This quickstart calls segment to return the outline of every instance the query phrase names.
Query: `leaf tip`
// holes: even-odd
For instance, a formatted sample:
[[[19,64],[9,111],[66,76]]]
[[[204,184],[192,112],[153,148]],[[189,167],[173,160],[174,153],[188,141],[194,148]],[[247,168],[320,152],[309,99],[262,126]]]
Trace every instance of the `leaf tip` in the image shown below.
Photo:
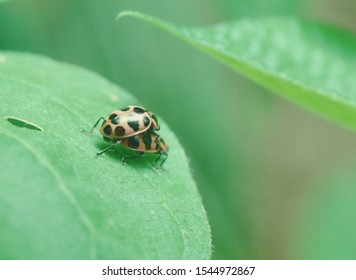
[[[117,16],[116,19],[117,21],[124,17],[128,16],[135,17],[139,17],[137,18],[143,17],[143,14],[142,14],[138,12],[126,10],[125,11],[121,11]]]
[[[117,21],[124,17],[128,16],[133,17],[152,24],[164,29],[170,30],[170,24],[159,19],[145,14],[139,12],[126,10],[127,11],[122,11],[117,15],[116,19]]]

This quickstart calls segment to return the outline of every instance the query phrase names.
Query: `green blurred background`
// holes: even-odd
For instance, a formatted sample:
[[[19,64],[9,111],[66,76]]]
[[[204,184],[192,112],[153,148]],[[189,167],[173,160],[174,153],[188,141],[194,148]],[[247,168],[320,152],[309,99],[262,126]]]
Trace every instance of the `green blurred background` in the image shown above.
[[[356,198],[356,178],[353,174],[356,155],[356,135],[350,132],[315,116],[274,95],[232,71],[223,65],[166,33],[136,19],[126,18],[119,22],[114,21],[119,11],[126,10],[140,11],[182,25],[203,25],[243,18],[286,16],[297,16],[318,19],[356,32],[356,2],[352,0],[182,0],[104,0],[100,1],[88,0],[14,0],[0,3],[0,48],[42,54],[58,60],[80,65],[97,72],[135,95],[143,105],[155,112],[167,122],[185,147],[211,224],[215,259],[267,259],[356,258]]]

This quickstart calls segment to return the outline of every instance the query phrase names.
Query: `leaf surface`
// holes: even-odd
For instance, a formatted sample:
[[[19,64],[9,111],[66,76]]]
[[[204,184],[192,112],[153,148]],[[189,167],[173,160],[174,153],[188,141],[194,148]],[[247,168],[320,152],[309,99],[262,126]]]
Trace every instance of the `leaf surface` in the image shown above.
[[[163,121],[160,134],[169,145],[169,157],[161,171],[151,167],[156,155],[150,155],[145,158],[130,161],[124,166],[120,161],[123,156],[136,153],[119,146],[115,151],[97,157],[95,153],[108,146],[98,132],[89,137],[80,132],[80,128],[90,129],[99,117],[105,116],[113,110],[133,104],[142,105],[131,95],[96,74],[80,68],[38,56],[9,52],[0,52],[0,115],[1,119],[0,132],[0,229],[0,259],[209,259],[211,254],[210,231],[205,211],[190,171],[185,153],[174,135]]]

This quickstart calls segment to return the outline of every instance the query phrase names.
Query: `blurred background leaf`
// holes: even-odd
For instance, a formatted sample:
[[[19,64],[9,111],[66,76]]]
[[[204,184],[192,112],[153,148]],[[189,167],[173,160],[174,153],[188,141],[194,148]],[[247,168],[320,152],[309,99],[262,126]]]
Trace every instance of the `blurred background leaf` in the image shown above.
[[[259,84],[312,111],[356,130],[356,96],[349,93],[356,92],[353,71],[356,67],[356,36],[326,25],[304,20],[292,18],[275,18],[259,20],[242,20],[196,28],[178,26],[154,17],[133,11],[123,11],[118,15],[118,19],[128,16],[143,20],[156,26],[187,42],[225,64]]]
[[[356,179],[354,167],[355,163],[353,162],[331,175],[326,175],[324,179],[315,186],[310,186],[313,190],[307,199],[300,204],[299,209],[301,214],[296,217],[296,223],[290,244],[291,254],[297,258],[316,259],[348,259],[352,260],[356,259],[356,211],[355,204],[356,190],[355,185]]]
[[[133,0],[121,1],[112,0],[94,1],[17,0],[5,3],[0,7],[0,47],[43,54],[92,69],[126,88],[166,120],[183,144],[191,160],[191,164],[211,222],[215,252],[213,258],[238,259],[294,258],[287,249],[299,206],[309,195],[311,183],[317,181],[340,164],[356,156],[355,136],[347,131],[326,122],[288,103],[228,69],[224,66],[167,34],[142,22],[128,21],[119,23],[115,21],[117,13],[123,10],[135,10],[155,16],[180,25],[203,25],[235,19],[293,15],[320,19],[356,30],[356,24],[351,16],[355,10],[355,2],[347,0],[286,1],[282,0],[225,0],[137,1]]]

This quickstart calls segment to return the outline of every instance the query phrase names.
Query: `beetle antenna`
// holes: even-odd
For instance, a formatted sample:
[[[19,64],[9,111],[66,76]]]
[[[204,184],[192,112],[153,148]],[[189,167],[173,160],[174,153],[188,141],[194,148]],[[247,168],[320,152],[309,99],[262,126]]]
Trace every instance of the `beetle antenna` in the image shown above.
[[[100,117],[97,121],[93,126],[91,129],[92,130],[87,131],[82,128],[81,127],[81,132],[87,135],[92,135],[95,128],[98,124],[100,121],[105,119],[104,117]]]

